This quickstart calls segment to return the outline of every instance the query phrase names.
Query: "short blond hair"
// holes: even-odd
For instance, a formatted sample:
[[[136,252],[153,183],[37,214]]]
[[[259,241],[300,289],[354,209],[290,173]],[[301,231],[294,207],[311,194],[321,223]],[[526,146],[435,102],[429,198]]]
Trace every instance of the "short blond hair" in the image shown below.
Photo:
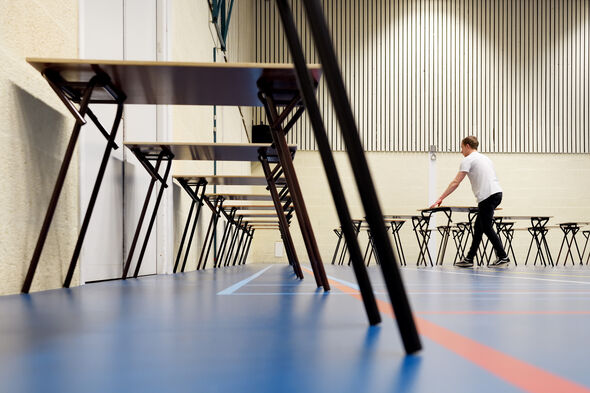
[[[473,149],[477,150],[479,146],[479,142],[476,136],[467,136],[462,140],[461,145],[464,145],[469,146]]]

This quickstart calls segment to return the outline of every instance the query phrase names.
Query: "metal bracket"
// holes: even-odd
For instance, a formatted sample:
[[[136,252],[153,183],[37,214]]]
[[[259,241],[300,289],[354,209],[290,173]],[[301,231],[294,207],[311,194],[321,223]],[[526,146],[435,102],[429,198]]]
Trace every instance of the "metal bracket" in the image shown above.
[[[225,52],[227,48],[227,42],[226,42],[233,8],[234,0],[230,0],[229,8],[226,7],[226,0],[208,0],[208,2],[212,18],[212,23],[215,25],[219,40],[220,40],[221,49]]]

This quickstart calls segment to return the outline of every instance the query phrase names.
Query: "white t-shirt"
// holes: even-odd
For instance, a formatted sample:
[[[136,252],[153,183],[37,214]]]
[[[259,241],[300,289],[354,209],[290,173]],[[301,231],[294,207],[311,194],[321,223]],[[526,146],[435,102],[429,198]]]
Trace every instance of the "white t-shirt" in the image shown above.
[[[494,194],[502,191],[497,178],[493,164],[489,158],[482,154],[476,151],[474,151],[466,157],[464,157],[460,165],[460,172],[467,172],[467,175],[471,183],[472,189],[478,203],[486,199],[490,196]]]

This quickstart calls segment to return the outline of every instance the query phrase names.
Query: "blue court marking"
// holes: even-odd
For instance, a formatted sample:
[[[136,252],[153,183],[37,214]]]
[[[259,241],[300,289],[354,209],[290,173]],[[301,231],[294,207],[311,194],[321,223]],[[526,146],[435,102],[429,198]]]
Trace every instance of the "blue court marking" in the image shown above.
[[[270,269],[273,265],[271,265],[267,267],[254,274],[247,278],[231,286],[217,293],[217,295],[230,295],[245,285],[249,282],[257,278]]]
[[[263,274],[268,268],[261,271],[218,293],[218,295],[252,296],[267,296],[271,295],[278,296],[287,295],[285,296],[314,295],[319,295],[334,294],[341,295],[345,293],[323,292],[314,291],[306,292],[301,291],[295,292],[246,292],[234,293],[239,289],[243,287],[251,281]],[[327,275],[329,279],[350,287],[356,290],[359,290],[358,285],[350,282]],[[247,287],[262,286],[273,287],[284,286],[284,284],[252,284]],[[297,284],[291,284],[287,286],[311,286],[313,285]],[[374,292],[377,293],[385,294],[385,292]]]
[[[232,294],[234,296],[266,296],[270,295],[275,296],[283,296],[281,295],[290,296],[299,296],[303,295],[320,296],[325,296],[328,292],[320,292],[243,292]],[[349,294],[343,293],[330,293],[330,295],[347,295]]]

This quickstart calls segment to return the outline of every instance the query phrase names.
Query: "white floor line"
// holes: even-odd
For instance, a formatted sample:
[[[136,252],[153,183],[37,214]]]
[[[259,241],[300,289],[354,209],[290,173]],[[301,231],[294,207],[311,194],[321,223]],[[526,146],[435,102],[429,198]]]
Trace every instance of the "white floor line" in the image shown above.
[[[265,268],[245,279],[221,291],[216,294],[219,295],[229,295],[233,293],[245,285],[249,282],[257,278],[272,267],[272,265]]]
[[[234,294],[233,296],[325,296],[329,293],[325,292],[317,292],[312,292],[242,292]],[[330,296],[335,295],[348,295],[348,293],[340,292],[335,293],[330,292],[329,294]]]
[[[473,272],[474,273],[468,273],[454,272],[442,270],[431,270],[421,269],[420,271],[435,273],[441,273],[461,275],[481,276],[486,277],[515,279],[540,281],[555,282],[573,284],[579,284],[590,285],[590,281],[585,282],[566,280],[547,279],[534,277],[523,277],[508,275],[494,275],[477,273]]]
[[[356,284],[340,279],[334,277],[329,275],[326,275],[327,278],[334,281],[350,287],[351,288],[356,290],[360,290],[359,286]],[[304,267],[305,269],[306,270],[311,273],[311,272],[310,268]]]
[[[328,279],[329,279],[347,286],[351,288],[356,290],[360,290],[359,286],[356,284],[343,280],[336,278],[332,276],[327,275]]]

